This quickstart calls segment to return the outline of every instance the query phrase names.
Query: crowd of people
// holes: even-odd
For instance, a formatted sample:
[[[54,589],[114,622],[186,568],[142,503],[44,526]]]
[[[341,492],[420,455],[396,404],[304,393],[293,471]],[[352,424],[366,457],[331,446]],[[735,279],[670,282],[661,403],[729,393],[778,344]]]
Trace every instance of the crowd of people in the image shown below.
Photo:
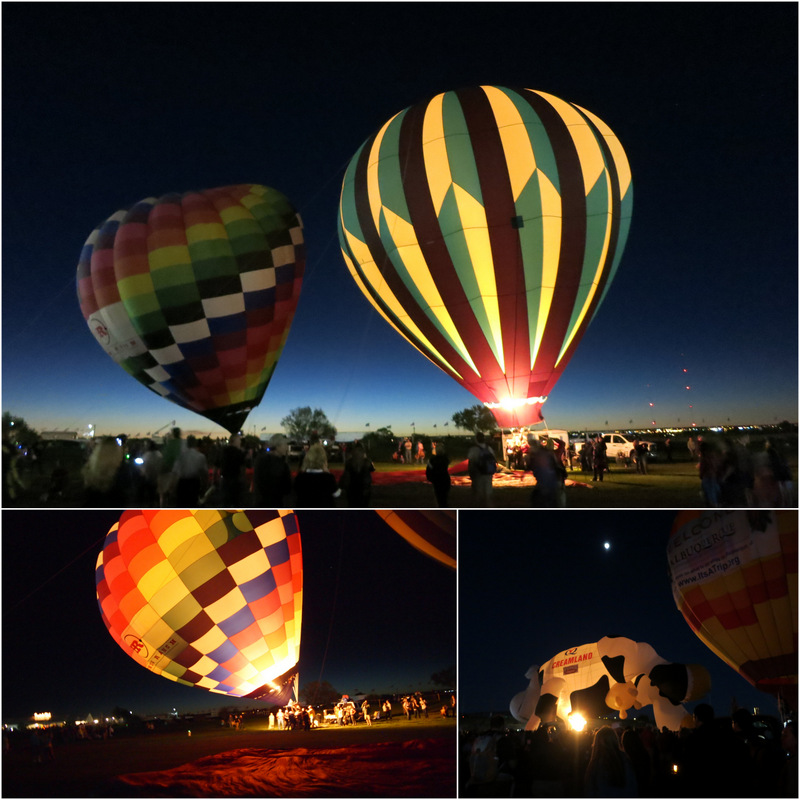
[[[309,731],[313,728],[319,727],[320,723],[319,716],[312,705],[304,706],[297,703],[290,702],[287,706],[280,708],[276,711],[271,711],[269,715],[269,729],[296,731],[300,730]]]
[[[289,439],[278,433],[265,442],[246,445],[238,434],[226,440],[198,439],[173,428],[159,443],[152,439],[130,441],[124,436],[99,438],[88,443],[71,442],[82,453],[83,463],[50,465],[45,476],[33,447],[25,458],[4,445],[3,462],[4,506],[11,507],[25,505],[100,507],[278,507],[288,504],[299,507],[371,507],[375,465],[361,442],[348,444],[342,470],[330,470],[326,447],[313,434],[298,463],[289,464]],[[577,442],[522,429],[503,436],[500,459],[490,437],[478,432],[467,453],[467,468],[474,507],[491,507],[495,473],[505,471],[530,472],[536,480],[529,497],[530,506],[557,508],[566,506],[566,481],[571,473],[591,474],[591,482],[602,483],[613,471],[625,470],[647,475],[652,457],[647,443],[634,436],[630,451],[610,457],[604,436],[596,433]],[[709,507],[794,507],[795,493],[792,471],[779,447],[768,438],[760,451],[733,437],[689,437],[687,454],[698,475],[703,504]],[[432,487],[436,506],[451,507],[451,460],[443,444],[430,440],[428,454],[421,440],[399,439],[394,457],[407,463],[425,463],[425,479]],[[658,460],[673,461],[673,441],[669,439],[659,445]],[[34,494],[31,484],[44,487]]]
[[[696,462],[704,503],[710,507],[788,507],[794,505],[793,479],[789,466],[772,441],[767,439],[763,450],[754,454],[739,441],[733,439],[707,440],[700,437],[696,440],[689,438],[688,448],[692,458]]]
[[[289,440],[279,433],[261,445],[246,448],[240,435],[233,435],[227,440],[199,440],[175,427],[159,443],[152,439],[131,441],[125,435],[98,438],[85,445],[75,442],[81,453],[80,464],[74,458],[70,464],[58,463],[44,474],[40,474],[38,453],[32,448],[25,457],[25,467],[21,467],[23,457],[4,447],[3,476],[4,505],[79,505],[83,507],[248,507],[282,507],[291,498],[298,507],[369,507],[374,465],[359,442],[350,445],[340,476],[329,470],[327,450],[317,437],[313,437],[304,450],[300,464],[293,471],[288,460]],[[33,484],[44,487],[34,495]]]
[[[708,440],[700,436],[687,439],[689,455],[698,472],[704,504],[709,507],[795,507],[795,490],[791,469],[786,459],[771,439],[766,439],[762,450],[753,451],[740,440],[723,436]],[[601,483],[611,471],[611,460],[603,434],[587,435],[582,442],[565,441],[557,437],[542,436],[523,428],[502,438],[506,470],[531,472],[537,482],[531,493],[530,504],[534,507],[564,507],[566,503],[565,483],[570,472],[592,473],[592,481]],[[468,470],[472,485],[473,501],[476,506],[492,506],[492,475],[500,470],[489,442],[483,433],[478,433],[468,455]],[[635,435],[629,452],[619,452],[614,458],[617,467],[626,471],[633,469],[637,474],[648,475],[651,456],[650,445]],[[673,462],[672,438],[667,438],[663,445],[663,457],[668,464]]]
[[[460,760],[460,797],[798,797],[797,720],[770,727],[756,727],[751,713],[739,708],[731,718],[716,719],[711,705],[699,704],[694,711],[693,725],[676,732],[647,725],[637,727],[604,725],[591,731],[578,732],[554,726],[541,726],[534,732],[505,731],[502,716],[493,717],[489,731],[462,734]]]

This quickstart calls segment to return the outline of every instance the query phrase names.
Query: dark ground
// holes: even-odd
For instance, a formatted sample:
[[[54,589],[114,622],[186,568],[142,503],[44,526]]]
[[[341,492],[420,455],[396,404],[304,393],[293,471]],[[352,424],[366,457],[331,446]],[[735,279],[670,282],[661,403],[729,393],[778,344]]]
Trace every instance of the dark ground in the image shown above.
[[[34,764],[30,749],[24,746],[14,747],[3,755],[2,797],[142,797],[148,794],[115,779],[120,775],[167,770],[216,754],[248,748],[263,750],[283,750],[306,748],[310,751],[392,742],[407,742],[413,740],[434,740],[441,743],[452,741],[452,769],[443,775],[430,775],[430,792],[424,796],[455,796],[456,772],[456,721],[454,717],[446,718],[432,717],[428,720],[396,720],[369,725],[319,728],[308,732],[298,731],[256,730],[254,726],[238,731],[229,728],[209,727],[191,732],[147,733],[129,737],[118,735],[110,739],[67,742],[54,747],[54,759]],[[358,787],[357,782],[349,787],[351,796],[369,796],[369,787]],[[186,796],[181,794],[159,796]]]

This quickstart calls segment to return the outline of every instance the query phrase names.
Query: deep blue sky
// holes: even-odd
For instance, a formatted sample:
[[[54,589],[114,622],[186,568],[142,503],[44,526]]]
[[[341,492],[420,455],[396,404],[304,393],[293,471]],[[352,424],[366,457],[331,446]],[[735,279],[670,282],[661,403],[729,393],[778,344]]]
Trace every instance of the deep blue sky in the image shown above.
[[[710,673],[713,688],[702,701],[710,703],[720,717],[730,714],[732,697],[744,708],[759,707],[764,714],[777,714],[777,704],[771,695],[758,691],[710,651],[694,634],[673,602],[666,552],[667,539],[675,519],[675,512],[629,511],[575,511],[531,513],[523,511],[459,512],[459,705],[461,712],[508,711],[511,698],[528,687],[525,673],[532,664],[542,665],[559,652],[596,641],[604,636],[622,636],[652,645],[658,654],[675,663],[701,663]],[[652,718],[652,708],[641,710]],[[609,551],[603,548],[605,540],[611,543]],[[697,703],[686,704],[691,711]]]
[[[114,642],[102,622],[95,595],[95,563],[107,531],[120,515],[120,511],[7,511],[3,513],[2,562],[2,627],[3,639],[2,704],[3,722],[49,710],[60,720],[66,714],[108,714],[116,705],[143,714],[177,709],[182,712],[216,709],[226,705],[254,706],[253,701],[239,701],[192,687],[178,685],[139,666]],[[299,670],[301,687],[312,681],[327,681],[341,693],[414,691],[435,688],[429,677],[456,664],[456,573],[413,548],[372,511],[321,512],[298,511],[304,558],[304,612]]]
[[[341,260],[336,235],[337,200],[345,165],[361,143],[392,114],[435,93],[476,83],[521,85],[553,93],[597,113],[616,132],[631,162],[635,193],[631,234],[613,287],[544,409],[551,427],[616,427],[629,425],[797,421],[797,6],[793,3],[653,3],[231,4],[19,4],[3,7],[3,410],[25,417],[37,429],[98,427],[101,433],[148,433],[176,419],[185,429],[223,433],[222,429],[153,395],[123,372],[92,341],[75,299],[74,274],[82,244],[96,223],[149,195],[244,182],[263,182],[284,192],[298,207],[306,227],[307,273],[294,326],[265,400],[248,421],[247,430],[280,430],[280,419],[297,406],[321,407],[340,432],[391,425],[396,433],[428,431],[477,401],[391,330],[359,293]]]

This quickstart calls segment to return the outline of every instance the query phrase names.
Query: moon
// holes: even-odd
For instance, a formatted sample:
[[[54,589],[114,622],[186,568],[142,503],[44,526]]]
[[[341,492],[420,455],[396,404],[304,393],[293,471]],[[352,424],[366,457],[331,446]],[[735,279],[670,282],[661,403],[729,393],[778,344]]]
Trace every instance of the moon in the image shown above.
[[[607,551],[611,549],[611,544],[609,541],[605,541],[603,544],[604,549]]]

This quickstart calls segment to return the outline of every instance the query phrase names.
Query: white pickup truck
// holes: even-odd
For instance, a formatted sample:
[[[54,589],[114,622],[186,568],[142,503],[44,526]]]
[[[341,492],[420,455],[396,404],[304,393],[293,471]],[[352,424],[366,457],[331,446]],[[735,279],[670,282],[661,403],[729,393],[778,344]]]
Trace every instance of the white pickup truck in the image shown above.
[[[634,438],[629,436],[616,433],[606,433],[601,435],[607,446],[607,457],[617,459],[621,457],[628,459],[633,458],[633,444]],[[654,458],[656,443],[644,440],[640,440],[640,444],[647,445],[648,449],[648,455]],[[576,453],[580,452],[585,443],[582,439],[574,443]]]

